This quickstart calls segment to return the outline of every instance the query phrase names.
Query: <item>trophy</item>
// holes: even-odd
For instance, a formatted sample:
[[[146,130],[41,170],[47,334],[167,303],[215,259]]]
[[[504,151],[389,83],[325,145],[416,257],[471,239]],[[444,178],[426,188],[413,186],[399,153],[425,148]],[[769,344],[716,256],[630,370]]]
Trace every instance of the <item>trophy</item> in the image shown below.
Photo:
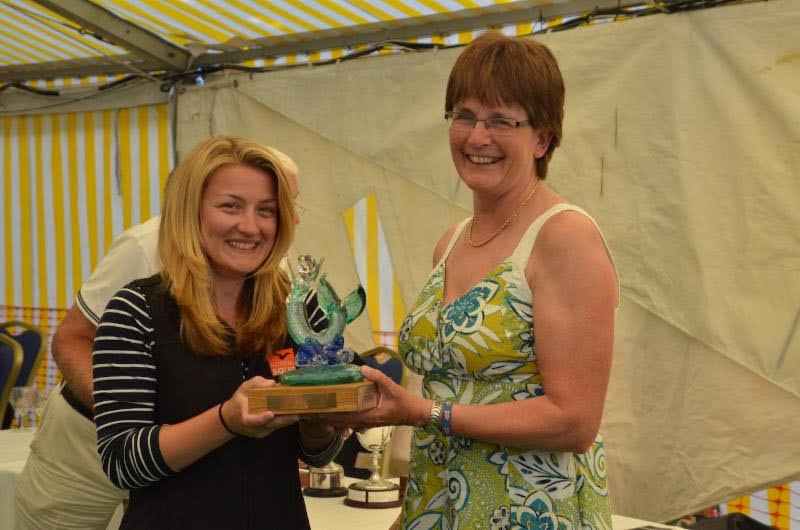
[[[249,410],[255,413],[269,410],[276,414],[303,414],[341,412],[357,412],[377,406],[377,397],[374,384],[364,379],[358,366],[350,364],[354,357],[354,351],[344,347],[343,331],[345,326],[361,314],[366,304],[366,294],[360,285],[341,301],[320,270],[322,264],[309,255],[300,255],[298,259],[297,271],[292,273],[292,285],[287,301],[287,324],[290,335],[298,347],[294,357],[295,369],[280,375],[280,386],[252,389],[249,395]],[[314,293],[317,301],[328,322],[327,328],[316,332],[310,323],[307,311],[307,301]]]
[[[347,496],[343,503],[349,506],[364,508],[393,508],[401,505],[400,488],[397,484],[381,478],[381,465],[382,455],[393,433],[393,426],[383,426],[368,429],[363,432],[357,432],[357,436],[362,445],[372,453],[372,474],[370,478],[350,485],[347,491]]]
[[[314,467],[309,467],[309,485],[303,489],[303,493],[308,496],[317,497],[341,497],[347,495],[347,490],[344,486],[344,471],[342,466],[332,461],[325,466],[320,468]]]
[[[296,271],[292,270],[291,290],[287,299],[287,324],[290,335],[298,347],[294,357],[294,368],[280,375],[280,385],[250,390],[249,396],[249,410],[254,413],[269,410],[276,414],[314,414],[336,412],[357,412],[377,406],[377,396],[374,383],[364,380],[358,366],[350,364],[354,358],[354,351],[344,347],[343,329],[361,314],[366,304],[366,294],[360,285],[342,301],[320,271],[322,263],[307,255],[300,255]],[[347,491],[343,486],[344,476],[343,468],[333,461],[321,468],[311,467],[309,471],[309,486],[303,490],[306,495],[320,497],[345,496]],[[314,295],[328,322],[326,329],[315,331],[309,320],[307,302]]]

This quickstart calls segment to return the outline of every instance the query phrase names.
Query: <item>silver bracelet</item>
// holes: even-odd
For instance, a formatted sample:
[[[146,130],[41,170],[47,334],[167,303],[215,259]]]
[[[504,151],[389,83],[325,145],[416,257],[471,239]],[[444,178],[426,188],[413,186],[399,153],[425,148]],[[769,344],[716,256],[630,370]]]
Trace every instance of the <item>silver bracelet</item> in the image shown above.
[[[425,431],[431,433],[435,433],[439,431],[440,427],[442,408],[442,399],[438,398],[434,398],[429,417],[428,421],[425,427]]]

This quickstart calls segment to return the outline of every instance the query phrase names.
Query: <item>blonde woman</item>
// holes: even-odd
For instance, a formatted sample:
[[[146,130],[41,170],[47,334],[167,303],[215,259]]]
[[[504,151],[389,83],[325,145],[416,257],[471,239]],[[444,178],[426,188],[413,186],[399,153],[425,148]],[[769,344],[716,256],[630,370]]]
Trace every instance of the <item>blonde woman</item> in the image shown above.
[[[297,471],[297,458],[316,466],[326,464],[341,447],[342,439],[332,428],[298,421],[298,417],[248,413],[246,395],[250,388],[275,385],[266,358],[273,352],[291,346],[286,330],[284,305],[290,282],[279,263],[294,239],[294,189],[274,151],[247,139],[236,137],[215,137],[201,143],[178,165],[165,190],[157,251],[162,265],[160,274],[130,283],[111,300],[97,329],[93,358],[95,414],[99,451],[104,470],[114,484],[130,490],[130,502],[120,528],[262,528],[270,525],[270,517],[280,512],[280,528],[309,529]]]

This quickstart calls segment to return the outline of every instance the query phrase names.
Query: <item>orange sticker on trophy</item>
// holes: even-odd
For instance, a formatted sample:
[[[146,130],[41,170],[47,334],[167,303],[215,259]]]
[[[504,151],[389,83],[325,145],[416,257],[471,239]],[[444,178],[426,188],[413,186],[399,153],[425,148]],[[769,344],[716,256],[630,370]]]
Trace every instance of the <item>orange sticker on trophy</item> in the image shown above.
[[[287,372],[295,370],[295,356],[293,348],[290,347],[276,351],[270,354],[267,359],[272,373],[273,377],[279,376]]]

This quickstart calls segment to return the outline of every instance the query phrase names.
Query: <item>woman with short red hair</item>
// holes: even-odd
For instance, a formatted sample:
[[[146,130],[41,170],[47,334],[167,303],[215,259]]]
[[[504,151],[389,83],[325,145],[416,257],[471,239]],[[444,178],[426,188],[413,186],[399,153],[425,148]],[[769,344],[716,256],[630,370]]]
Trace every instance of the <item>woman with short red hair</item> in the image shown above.
[[[610,371],[618,284],[613,262],[595,222],[582,209],[569,204],[544,182],[553,152],[561,141],[565,88],[556,60],[545,46],[530,39],[513,39],[498,33],[486,33],[465,48],[450,73],[445,105],[452,159],[462,181],[472,190],[474,214],[445,232],[434,250],[432,273],[399,333],[400,351],[409,368],[423,376],[423,397],[413,396],[374,369],[362,368],[364,375],[379,385],[380,406],[365,413],[339,416],[333,423],[358,427],[392,424],[416,425],[412,442],[408,485],[402,515],[403,528],[501,529],[518,528],[578,529],[611,527],[603,442],[598,433]]]

